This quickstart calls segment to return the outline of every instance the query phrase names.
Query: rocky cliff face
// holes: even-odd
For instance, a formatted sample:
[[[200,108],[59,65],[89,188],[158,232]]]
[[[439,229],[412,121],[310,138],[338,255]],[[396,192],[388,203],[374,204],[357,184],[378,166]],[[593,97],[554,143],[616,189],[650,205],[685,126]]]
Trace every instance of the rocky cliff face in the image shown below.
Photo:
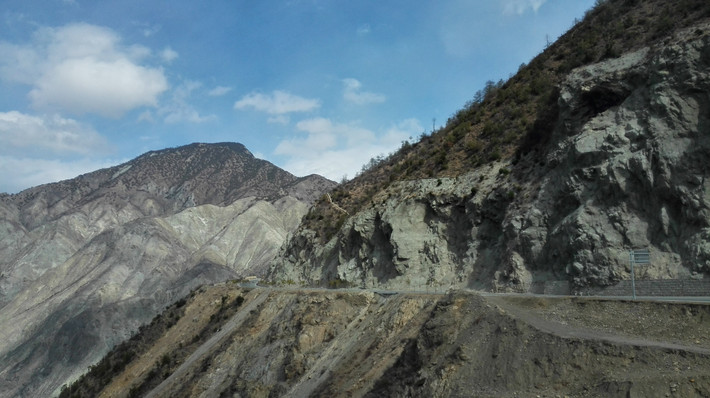
[[[110,347],[123,340],[167,305],[199,285],[263,273],[290,231],[296,227],[312,201],[335,184],[318,176],[297,178],[267,162],[256,159],[240,144],[195,144],[185,147],[148,153],[126,164],[88,174],[75,179],[30,189],[19,194],[4,197],[0,205],[0,336],[0,396],[49,396],[63,384],[81,374],[87,366],[101,358]]]
[[[274,280],[292,279],[323,285],[385,286],[400,289],[451,286],[526,291],[537,281],[562,280],[571,282],[572,286],[607,285],[629,277],[628,250],[649,247],[653,263],[643,268],[644,278],[701,278],[710,272],[710,185],[708,181],[710,156],[710,26],[707,22],[682,31],[660,43],[599,63],[572,70],[558,89],[531,148],[514,159],[489,164],[455,178],[428,179],[395,183],[376,195],[367,208],[349,217],[334,237],[321,244],[314,231],[303,227],[292,237],[269,273]]]

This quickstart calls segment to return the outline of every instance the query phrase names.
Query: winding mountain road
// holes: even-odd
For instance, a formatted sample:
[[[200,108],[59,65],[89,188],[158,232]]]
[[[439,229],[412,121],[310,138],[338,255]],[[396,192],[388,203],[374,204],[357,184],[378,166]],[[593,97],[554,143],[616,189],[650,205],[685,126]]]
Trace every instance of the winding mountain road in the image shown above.
[[[528,324],[539,331],[567,339],[577,339],[601,341],[613,344],[655,348],[667,350],[677,350],[710,356],[710,348],[669,342],[628,335],[621,332],[607,331],[581,326],[575,326],[549,319],[534,310],[516,304],[509,298],[532,297],[552,297],[548,296],[512,294],[493,294],[476,292],[486,299],[489,303],[497,307],[512,317]],[[310,293],[322,291],[334,291],[333,289],[293,287],[258,287],[250,290],[246,305],[242,308],[216,333],[207,341],[197,349],[166,379],[145,396],[152,398],[165,396],[170,393],[170,386],[189,376],[189,371],[207,355],[217,347],[243,323],[251,312],[259,308],[273,292],[281,291]],[[302,393],[312,392],[328,375],[327,366],[318,366],[291,391]],[[409,294],[439,296],[443,296],[448,292],[438,291],[401,291],[378,289],[364,289],[350,288],[336,290],[343,292],[368,292],[386,297],[399,294]],[[695,302],[707,304],[709,298],[690,298]],[[644,301],[666,301],[662,299],[648,298]],[[627,296],[610,300],[630,300]],[[338,356],[335,351],[325,356]],[[322,358],[325,365],[328,358]],[[605,296],[599,299],[609,300]],[[566,298],[563,296],[555,296],[559,298]]]
[[[491,303],[496,305],[505,311],[511,316],[522,321],[539,330],[545,333],[568,339],[574,338],[579,339],[604,341],[608,343],[626,345],[686,351],[710,356],[710,349],[696,346],[684,345],[642,338],[634,337],[587,328],[577,327],[546,319],[538,315],[533,311],[528,311],[507,301],[504,296],[487,296],[486,299]]]

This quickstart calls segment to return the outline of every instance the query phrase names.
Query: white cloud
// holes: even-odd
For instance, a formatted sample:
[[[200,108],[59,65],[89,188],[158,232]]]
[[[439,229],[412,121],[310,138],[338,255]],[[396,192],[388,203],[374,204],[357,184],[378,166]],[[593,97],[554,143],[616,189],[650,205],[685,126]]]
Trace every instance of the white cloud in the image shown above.
[[[69,178],[117,163],[119,162],[100,159],[113,152],[112,147],[103,136],[99,135],[92,127],[72,119],[56,115],[32,115],[16,111],[0,112],[0,187],[0,191],[13,193],[34,186]]]
[[[219,86],[217,86],[208,92],[209,97],[210,96],[221,96],[225,95],[231,91],[232,89],[231,87]]]
[[[374,103],[382,103],[387,99],[383,94],[361,91],[362,84],[357,80],[353,78],[343,79],[344,89],[343,98],[347,101],[358,105],[362,105]]]
[[[29,96],[35,109],[54,111],[66,111],[78,114],[93,113],[109,117],[117,117],[134,108],[157,105],[158,96],[169,88],[163,69],[142,65],[141,61],[150,54],[150,50],[142,46],[124,46],[116,33],[104,27],[80,23],[54,29],[50,28],[39,29],[31,44],[19,45],[4,42],[0,44],[0,50],[4,55],[0,61],[0,74],[4,80],[14,81],[32,86]]]
[[[418,119],[410,118],[401,121],[387,129],[382,139],[382,142],[388,145],[400,145],[405,140],[410,141],[414,139],[414,137],[419,137],[425,129],[421,124]]]
[[[272,116],[267,119],[267,122],[273,124],[278,124],[287,125],[290,121],[290,117],[282,114],[283,115],[278,115]]]
[[[73,178],[79,175],[125,162],[127,160],[99,160],[87,158],[69,161],[61,160],[53,160],[18,157],[0,155],[0,192],[16,193],[24,189],[43,184]]]
[[[152,26],[145,26],[142,28],[142,32],[145,37],[150,37],[154,35],[161,30],[161,26],[159,25],[156,25]]]
[[[528,9],[532,9],[536,13],[539,9],[547,0],[502,0],[504,14],[508,15],[513,14],[521,15],[525,13]]]
[[[240,110],[249,108],[275,115],[297,112],[306,112],[314,110],[320,107],[320,101],[317,99],[309,99],[297,96],[284,91],[276,90],[270,95],[254,92],[246,95],[234,104],[234,108]]]
[[[145,121],[150,123],[154,123],[155,119],[152,112],[149,110],[147,110],[143,112],[138,116],[137,121]]]
[[[79,114],[94,113],[104,116],[117,118],[127,111],[136,107],[157,105],[157,96],[168,87],[162,71],[140,67],[127,60],[118,60],[114,62],[105,62],[89,59],[72,59],[53,66],[51,72],[44,74],[36,83],[35,87],[29,94],[34,106],[39,109],[56,109]]]
[[[322,118],[314,118],[301,121],[295,125],[299,131],[307,133],[306,137],[300,137],[284,140],[278,144],[274,154],[287,157],[283,167],[296,175],[319,174],[334,180],[338,180],[345,175],[352,177],[372,158],[379,155],[390,153],[398,149],[402,142],[412,136],[418,135],[423,129],[420,123],[415,119],[409,119],[401,122],[383,131],[379,135],[372,131],[354,124],[335,123],[328,119]]]
[[[356,32],[358,36],[363,36],[367,35],[371,32],[371,28],[369,24],[363,24],[357,28]]]
[[[52,156],[87,155],[105,154],[108,150],[109,146],[106,140],[91,128],[74,120],[61,117],[57,115],[49,116],[33,116],[14,111],[0,113],[0,140],[3,144],[0,148],[0,155],[8,155],[20,152],[26,155]]]
[[[160,55],[162,59],[166,62],[170,63],[171,62],[179,57],[179,54],[171,48],[167,47],[161,51]]]
[[[275,153],[279,155],[296,156],[301,156],[305,153],[311,153],[323,151],[336,145],[339,131],[343,131],[348,126],[340,125],[336,126],[330,120],[323,118],[315,118],[301,121],[296,124],[296,128],[300,131],[308,133],[306,138],[295,138],[281,141],[275,149]]]
[[[169,124],[185,122],[194,123],[201,123],[215,120],[218,118],[214,115],[201,115],[189,102],[193,92],[198,89],[203,85],[196,81],[184,81],[184,82],[171,91],[171,95],[167,103],[160,108],[157,113],[163,118],[164,122]],[[150,121],[150,115],[142,116],[138,119],[142,119]]]

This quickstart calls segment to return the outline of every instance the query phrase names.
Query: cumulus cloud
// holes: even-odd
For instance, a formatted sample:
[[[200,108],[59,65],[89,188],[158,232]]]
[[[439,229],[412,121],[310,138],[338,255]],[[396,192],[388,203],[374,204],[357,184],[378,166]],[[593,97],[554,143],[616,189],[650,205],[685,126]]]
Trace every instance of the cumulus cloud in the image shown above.
[[[363,91],[361,90],[362,84],[357,80],[353,78],[343,79],[344,89],[343,98],[347,101],[358,105],[362,105],[374,103],[383,103],[387,98],[382,94]]]
[[[523,15],[527,10],[531,9],[536,13],[542,5],[547,1],[545,0],[503,0],[504,13],[509,15],[512,14]]]
[[[169,63],[178,58],[179,54],[171,48],[167,47],[167,48],[163,49],[160,54],[161,57],[164,61]]]
[[[318,99],[309,99],[294,95],[284,91],[276,90],[270,95],[254,92],[246,95],[234,104],[234,109],[243,110],[249,108],[270,114],[277,115],[295,112],[306,112],[314,110],[320,107],[321,103]]]
[[[142,32],[145,37],[150,37],[154,35],[160,31],[162,27],[159,25],[149,25],[143,24],[142,27]]]
[[[170,124],[183,122],[196,123],[201,123],[215,120],[218,118],[214,115],[202,115],[191,105],[189,101],[194,91],[202,87],[201,82],[186,80],[172,90],[170,97],[163,106],[161,106],[157,113],[163,118],[164,122]],[[138,120],[143,120],[152,121],[152,113],[142,113]]]
[[[208,94],[210,96],[221,96],[225,95],[231,91],[232,89],[231,87],[219,86],[217,86],[209,91]]]
[[[370,141],[374,139],[374,133],[364,128],[352,125],[335,123],[328,119],[320,117],[301,121],[296,124],[297,130],[307,133],[307,137],[282,141],[276,148],[275,153],[282,155],[299,156],[305,151],[311,153],[317,153],[335,147],[338,143],[344,139],[350,144],[357,142]]]
[[[89,126],[72,119],[62,117],[58,115],[31,115],[16,111],[0,112],[0,149],[0,192],[14,193],[30,187],[73,177],[120,162],[101,159],[111,153],[112,149],[106,140]]]
[[[20,152],[26,155],[47,156],[92,155],[107,153],[109,146],[106,140],[91,128],[75,120],[62,117],[58,115],[44,116],[34,116],[15,111],[0,112],[0,141],[4,142],[0,149],[0,155],[9,155]]]
[[[144,61],[151,53],[148,48],[136,45],[130,46],[123,45],[119,36],[110,29],[89,24],[79,23],[57,28],[45,28],[37,31],[31,43],[22,45],[4,42],[0,43],[0,51],[4,54],[0,62],[0,75],[3,79],[31,85],[29,96],[35,109],[54,111],[67,111],[77,114],[92,113],[110,117],[119,117],[129,110],[144,106],[156,106],[159,95],[168,89],[167,80],[162,69],[145,65]]]
[[[51,72],[45,74],[36,82],[36,86],[29,95],[36,109],[56,109],[78,114],[95,113],[104,116],[116,118],[131,109],[142,106],[155,106],[157,102],[157,95],[166,89],[167,85],[161,71],[148,69],[136,65],[126,60],[111,62],[85,59],[81,60],[67,60],[53,67]]]
[[[280,124],[285,125],[289,124],[290,120],[290,117],[286,115],[280,114],[282,115],[277,115],[269,117],[267,120],[268,123],[275,124]]]
[[[406,140],[411,136],[419,134],[423,129],[420,123],[415,119],[408,119],[377,133],[356,124],[338,123],[325,118],[314,118],[301,121],[296,124],[297,131],[306,135],[281,141],[274,152],[277,155],[284,156],[286,160],[282,167],[297,175],[319,174],[336,181],[346,175],[352,177],[373,157],[393,152]]]
[[[411,141],[414,137],[418,137],[425,130],[417,118],[410,118],[401,121],[398,123],[393,125],[386,130],[381,140],[381,141],[387,145],[401,145],[404,140]]]

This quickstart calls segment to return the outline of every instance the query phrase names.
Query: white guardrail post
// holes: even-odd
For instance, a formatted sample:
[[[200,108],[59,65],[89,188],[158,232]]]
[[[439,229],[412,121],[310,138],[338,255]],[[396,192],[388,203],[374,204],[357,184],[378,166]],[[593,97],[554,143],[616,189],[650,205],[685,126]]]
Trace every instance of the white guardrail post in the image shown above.
[[[650,264],[650,253],[649,249],[636,249],[629,252],[629,258],[631,270],[632,294],[633,300],[637,300],[636,299],[635,278],[634,265]]]

